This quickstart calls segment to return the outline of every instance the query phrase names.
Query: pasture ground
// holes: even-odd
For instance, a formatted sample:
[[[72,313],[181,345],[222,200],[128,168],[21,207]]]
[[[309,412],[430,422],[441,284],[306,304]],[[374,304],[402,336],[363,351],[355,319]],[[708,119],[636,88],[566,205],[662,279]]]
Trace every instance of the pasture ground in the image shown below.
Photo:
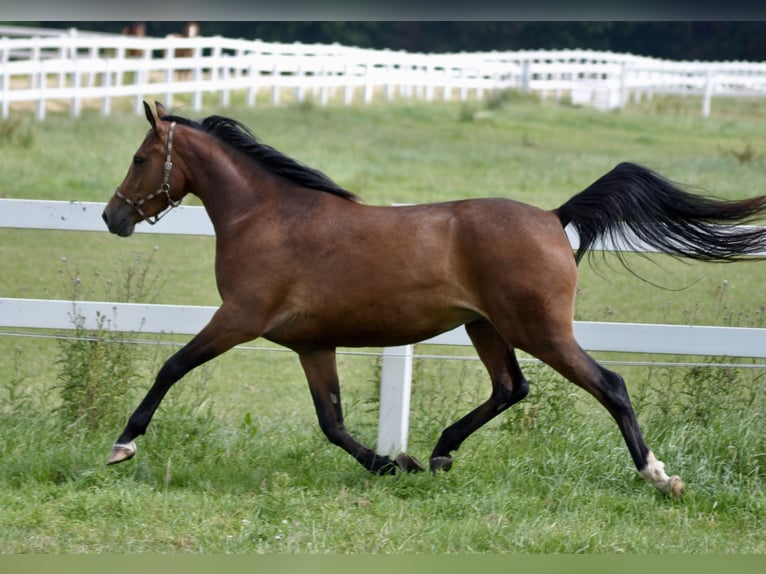
[[[537,363],[523,365],[532,383],[531,397],[471,437],[458,453],[450,473],[375,477],[322,437],[296,357],[259,340],[255,349],[237,349],[192,374],[173,389],[139,446],[136,460],[112,468],[104,465],[111,444],[163,360],[183,338],[161,341],[134,333],[148,344],[124,345],[104,333],[96,344],[28,337],[0,336],[0,549],[1,553],[466,554],[507,553],[667,554],[672,553],[765,554],[766,392],[764,368],[613,366],[626,377],[648,441],[670,470],[683,475],[688,491],[681,500],[666,499],[637,476],[616,427],[596,402]],[[644,163],[673,179],[730,199],[764,193],[766,101],[714,101],[712,118],[700,118],[698,102],[664,97],[614,113],[537,102],[511,93],[491,103],[411,103],[325,108],[309,104],[250,109],[238,104],[223,112],[245,122],[265,142],[325,172],[370,203],[417,202],[501,194],[551,209],[623,160]],[[139,235],[126,241],[100,233],[0,230],[0,291],[4,296],[100,299],[140,298],[156,302],[215,305],[219,302],[212,273],[212,239]],[[594,270],[582,265],[577,319],[764,326],[766,269],[758,262],[729,265],[682,264],[659,257],[654,263],[632,257],[641,276],[676,291],[661,290],[632,276],[608,258]],[[79,121],[53,114],[41,125],[24,116],[0,130],[0,194],[10,197],[107,201],[148,127],[142,118],[125,113],[106,119],[88,111]],[[418,359],[411,420],[410,452],[425,461],[441,429],[485,397],[490,385],[470,350],[423,348],[423,353],[462,355],[470,360]],[[371,348],[339,356],[347,426],[365,442],[375,444],[379,363]],[[77,381],[93,375],[92,397],[77,403]],[[600,359],[621,360],[628,357],[600,353]],[[201,115],[222,112],[211,104]],[[663,356],[637,359],[690,360]]]

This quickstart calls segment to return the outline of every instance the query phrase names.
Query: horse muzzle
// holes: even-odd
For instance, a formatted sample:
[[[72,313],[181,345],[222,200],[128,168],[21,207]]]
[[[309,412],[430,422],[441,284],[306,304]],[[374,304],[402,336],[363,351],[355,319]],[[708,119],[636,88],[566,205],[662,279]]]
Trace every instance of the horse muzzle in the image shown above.
[[[112,233],[122,237],[128,237],[133,234],[135,227],[134,215],[132,209],[127,209],[122,205],[118,205],[114,207],[111,201],[103,211],[102,218],[107,226],[108,230]]]

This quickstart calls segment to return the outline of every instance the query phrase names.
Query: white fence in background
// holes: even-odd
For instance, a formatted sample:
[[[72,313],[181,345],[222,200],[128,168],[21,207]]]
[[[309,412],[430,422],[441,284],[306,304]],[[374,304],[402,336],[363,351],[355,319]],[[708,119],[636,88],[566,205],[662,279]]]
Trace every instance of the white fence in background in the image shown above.
[[[115,98],[133,98],[136,114],[142,111],[141,100],[158,97],[171,107],[177,95],[191,96],[193,110],[201,109],[204,93],[219,94],[221,107],[229,106],[232,92],[244,92],[247,105],[254,105],[263,90],[275,106],[287,97],[303,102],[308,97],[322,105],[338,100],[346,104],[398,98],[479,100],[498,90],[515,89],[549,98],[570,98],[573,103],[605,109],[620,108],[630,101],[669,93],[702,96],[702,115],[709,116],[712,96],[766,96],[766,63],[669,61],[626,54],[581,50],[491,52],[431,54],[357,48],[339,45],[267,43],[262,41],[212,37],[178,38],[147,38],[113,35],[98,35],[74,30],[58,35],[43,34],[40,30],[30,29],[30,37],[0,37],[0,103],[3,119],[8,117],[12,109],[33,108],[38,119],[44,119],[50,105],[68,105],[71,115],[77,117],[85,106],[99,107],[102,114],[109,115]]]
[[[217,307],[28,299],[0,297],[0,328],[73,329],[75,316],[83,321],[82,326],[87,329],[104,327],[119,331],[139,333],[196,334],[209,320]],[[766,358],[766,329],[752,328],[645,324],[577,321],[575,325],[575,336],[586,350],[688,355]],[[414,345],[383,349],[377,450],[381,453],[393,455],[406,451]],[[104,203],[0,199],[0,228],[41,229],[105,232],[101,218]],[[183,234],[213,236],[215,232],[203,207],[181,206],[159,226],[137,225],[136,233]],[[463,327],[420,343],[436,345],[471,345]],[[609,250],[620,249],[625,246],[602,244],[596,248]],[[569,234],[574,248],[578,245],[576,235]],[[109,319],[105,326],[100,318]]]

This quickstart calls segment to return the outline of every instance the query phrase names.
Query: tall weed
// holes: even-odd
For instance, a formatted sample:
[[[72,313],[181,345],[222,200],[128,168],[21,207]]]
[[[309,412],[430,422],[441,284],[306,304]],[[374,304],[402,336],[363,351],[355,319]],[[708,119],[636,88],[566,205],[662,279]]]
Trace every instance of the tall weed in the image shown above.
[[[91,330],[84,328],[84,318],[78,314],[73,303],[73,331],[61,335],[57,360],[59,389],[61,402],[57,410],[64,424],[81,423],[87,430],[96,430],[104,423],[112,425],[125,410],[125,401],[131,399],[131,391],[141,378],[145,361],[137,346],[125,340],[125,335],[113,330],[113,319],[102,315],[97,316],[97,329]],[[70,268],[64,257],[61,272],[68,286],[71,298],[75,303],[85,295],[92,299],[122,302],[143,302],[152,297],[157,278],[151,271],[154,252],[147,258],[136,254],[129,263],[120,262],[117,266],[117,279],[98,277],[84,283],[79,272]]]
[[[96,330],[83,328],[83,317],[73,314],[74,331],[59,340],[58,379],[61,403],[57,410],[63,423],[88,431],[103,431],[108,429],[116,435],[122,427],[131,411],[167,356],[167,346],[155,345],[153,350],[135,340],[136,333],[127,334],[114,331],[112,318],[99,316]],[[137,478],[152,477],[167,484],[179,478],[172,470],[171,453],[181,454],[186,461],[214,458],[212,443],[217,425],[207,393],[208,369],[200,368],[166,398],[147,434],[147,450],[152,454],[134,469]],[[115,278],[98,276],[85,283],[76,271],[64,270],[74,302],[87,293],[88,297],[120,302],[150,302],[154,297],[160,284],[158,275],[152,268],[156,248],[147,256],[137,254],[115,265]],[[160,475],[153,471],[159,464],[162,468]]]
[[[152,297],[158,280],[151,266],[153,256],[134,255],[129,261],[117,263],[115,278],[99,276],[85,279],[64,260],[61,274],[73,301],[72,330],[58,334],[55,380],[32,380],[30,362],[21,351],[17,352],[14,371],[5,382],[0,402],[0,431],[6,440],[0,441],[0,458],[4,477],[14,483],[32,478],[42,482],[60,483],[81,478],[93,463],[91,449],[116,437],[167,354],[168,346],[137,339],[137,333],[121,333],[113,330],[113,318],[98,315],[96,329],[85,328],[83,316],[77,315],[75,303],[85,296],[117,301],[141,302]],[[167,396],[145,438],[146,455],[126,470],[137,480],[167,486],[186,483],[193,478],[195,465],[205,459],[213,468],[224,452],[232,447],[215,417],[207,388],[211,370],[204,367],[197,370]],[[173,467],[173,456],[186,462],[178,470]]]
[[[96,430],[104,424],[113,425],[125,409],[125,400],[131,398],[131,391],[141,377],[141,356],[136,345],[123,341],[122,335],[110,329],[111,320],[102,315],[98,317],[98,326],[96,330],[84,329],[82,316],[73,316],[74,328],[70,335],[59,340],[58,367],[58,379],[61,403],[57,410],[63,422],[69,424],[80,422],[87,430]]]

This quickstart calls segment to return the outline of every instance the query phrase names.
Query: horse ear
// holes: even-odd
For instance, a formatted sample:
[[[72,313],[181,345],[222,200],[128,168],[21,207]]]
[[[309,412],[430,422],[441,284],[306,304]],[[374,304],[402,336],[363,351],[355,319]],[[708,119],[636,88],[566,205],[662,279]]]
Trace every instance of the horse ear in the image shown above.
[[[155,105],[157,113],[157,115],[160,119],[167,114],[164,106],[161,102],[157,101],[155,101]]]
[[[152,110],[149,104],[145,100],[143,103],[146,117],[152,127],[153,131],[157,131],[156,119]]]

